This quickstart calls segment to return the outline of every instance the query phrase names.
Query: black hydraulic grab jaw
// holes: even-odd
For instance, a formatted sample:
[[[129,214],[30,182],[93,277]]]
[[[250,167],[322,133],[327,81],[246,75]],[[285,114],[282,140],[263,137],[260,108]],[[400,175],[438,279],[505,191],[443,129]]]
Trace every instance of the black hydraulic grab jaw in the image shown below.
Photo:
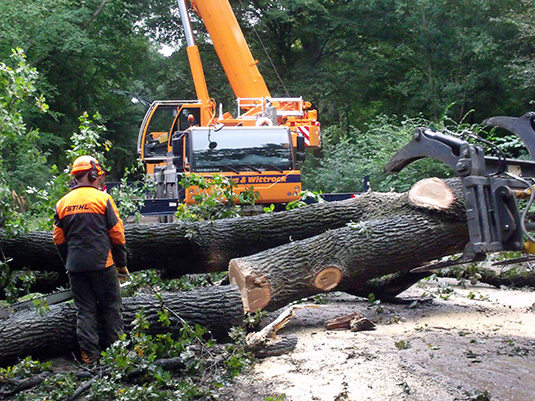
[[[456,171],[458,175],[463,176],[469,175],[472,171],[479,172],[484,166],[484,156],[482,148],[472,145],[462,139],[426,128],[418,128],[414,133],[412,141],[399,150],[390,160],[384,168],[384,171],[388,173],[396,173],[400,171],[405,167],[415,161],[427,157],[436,159],[446,164]]]
[[[535,162],[531,161],[485,156],[483,148],[459,137],[425,128],[419,128],[415,132],[412,140],[395,154],[384,168],[385,172],[395,173],[417,160],[427,157],[436,159],[448,165],[461,179],[466,206],[466,214],[470,238],[461,257],[452,261],[440,262],[433,265],[419,267],[411,271],[418,272],[439,269],[447,266],[483,260],[488,252],[511,251],[524,251],[523,237],[526,233],[525,214],[521,218],[515,190],[528,190],[533,193],[533,183],[528,182],[535,177]],[[504,128],[519,136],[525,144],[532,158],[535,159],[535,113],[530,112],[520,117],[493,117],[484,121],[485,125]]]
[[[527,148],[532,160],[535,160],[535,112],[529,112],[518,118],[514,117],[508,117],[502,116],[489,118],[483,121],[483,125],[498,127],[505,129],[515,134],[521,138]]]

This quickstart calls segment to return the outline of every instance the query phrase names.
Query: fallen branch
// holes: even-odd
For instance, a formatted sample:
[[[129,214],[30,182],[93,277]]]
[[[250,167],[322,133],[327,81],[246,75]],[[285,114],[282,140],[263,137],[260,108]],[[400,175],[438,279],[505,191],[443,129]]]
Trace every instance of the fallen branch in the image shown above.
[[[443,269],[437,273],[439,276],[452,278],[478,281],[499,288],[503,286],[517,288],[521,288],[526,287],[531,288],[535,288],[535,271],[527,269],[521,266],[516,266],[498,269],[491,267],[486,267],[482,264],[467,269],[459,268],[455,268]]]
[[[358,312],[354,312],[351,314],[331,319],[325,322],[325,327],[327,330],[344,329],[351,329],[351,331],[358,331],[371,330],[375,328],[375,324],[365,317],[365,316]]]
[[[44,372],[37,375],[21,380],[11,379],[7,379],[3,380],[2,385],[12,386],[13,388],[7,391],[0,391],[0,397],[8,397],[16,394],[22,391],[28,390],[41,384],[47,377],[51,375],[51,372]]]
[[[287,347],[294,348],[296,344],[293,340],[281,341],[276,335],[278,331],[285,327],[291,318],[295,316],[294,311],[299,309],[308,308],[319,308],[319,305],[307,304],[305,305],[294,305],[287,308],[272,322],[258,332],[248,334],[246,341],[246,350],[256,355],[271,356],[282,349],[287,350]],[[274,353],[270,353],[268,348],[272,347]],[[283,343],[286,344],[281,348]]]

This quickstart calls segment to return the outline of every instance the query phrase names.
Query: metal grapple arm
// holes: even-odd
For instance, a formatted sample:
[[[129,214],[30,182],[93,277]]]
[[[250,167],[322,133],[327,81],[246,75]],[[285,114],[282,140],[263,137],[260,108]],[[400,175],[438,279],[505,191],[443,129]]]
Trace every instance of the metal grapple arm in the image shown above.
[[[452,168],[461,179],[466,206],[466,213],[470,239],[461,257],[454,261],[440,262],[436,264],[417,268],[412,271],[433,270],[451,265],[483,260],[488,252],[511,251],[524,251],[523,235],[528,235],[525,222],[527,214],[527,208],[521,217],[516,196],[517,190],[529,189],[533,193],[533,184],[528,181],[535,177],[535,161],[529,161],[485,156],[483,148],[458,137],[442,132],[436,132],[427,128],[419,128],[415,132],[412,140],[395,154],[384,168],[385,172],[394,173],[401,171],[405,167],[415,161],[427,157],[437,159]],[[532,158],[535,159],[535,113],[530,112],[519,118],[507,117],[495,117],[485,120],[483,124],[504,128],[519,136],[525,144]]]

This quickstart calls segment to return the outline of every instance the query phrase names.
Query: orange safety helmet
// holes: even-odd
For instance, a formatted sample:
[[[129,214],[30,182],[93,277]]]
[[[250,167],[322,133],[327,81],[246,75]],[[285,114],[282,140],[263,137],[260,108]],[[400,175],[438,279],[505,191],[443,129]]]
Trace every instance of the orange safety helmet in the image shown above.
[[[97,160],[93,157],[88,155],[78,157],[73,163],[73,166],[71,172],[72,175],[77,175],[83,172],[90,171],[90,178],[93,181],[105,173],[104,169],[100,165]]]

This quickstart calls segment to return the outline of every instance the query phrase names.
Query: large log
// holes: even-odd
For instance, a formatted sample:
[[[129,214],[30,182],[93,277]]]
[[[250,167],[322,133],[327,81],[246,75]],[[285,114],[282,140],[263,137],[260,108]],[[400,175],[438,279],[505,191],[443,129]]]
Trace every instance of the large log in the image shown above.
[[[363,296],[369,296],[369,281],[385,275],[409,270],[426,262],[462,251],[469,239],[465,218],[464,201],[461,189],[454,181],[448,186],[442,181],[430,180],[421,184],[402,197],[405,207],[397,207],[396,214],[390,214],[388,208],[377,214],[375,218],[326,232],[317,236],[298,241],[252,255],[234,259],[230,263],[229,274],[231,283],[237,284],[241,291],[245,312],[261,309],[276,309],[296,300],[327,291],[337,290]]]
[[[449,186],[440,181],[432,181],[406,194],[370,194],[342,204],[351,207],[359,206],[350,215],[361,215],[360,222],[327,231],[312,237],[298,240],[247,256],[230,260],[230,282],[237,283],[239,290],[234,286],[212,287],[202,290],[166,296],[164,300],[166,308],[176,311],[185,320],[206,325],[217,335],[223,335],[229,327],[241,323],[244,312],[260,309],[275,309],[300,298],[328,291],[337,290],[367,296],[377,278],[397,272],[404,272],[427,261],[461,251],[469,239],[464,217],[464,207],[459,187],[451,182]],[[38,355],[46,351],[74,348],[74,312],[71,306],[54,306],[46,316],[20,314],[0,324],[0,363],[27,354]],[[279,233],[272,233],[265,228],[257,227],[257,233],[246,235],[241,226],[226,227],[240,221],[244,224],[249,221],[276,221],[285,216],[294,216],[291,224],[297,224],[295,216],[306,215],[305,208],[299,213],[280,214],[276,217],[236,219],[197,225],[198,231],[193,233],[195,239],[202,238],[205,257],[215,254],[216,265],[238,251],[222,247],[220,243],[237,245],[233,233],[242,233],[237,235],[249,249],[264,248],[260,244],[266,236],[270,244],[281,238]],[[162,306],[156,297],[125,299],[125,319],[128,324],[133,320],[135,313],[143,309],[156,330],[162,329],[157,323],[157,313]],[[281,221],[281,230],[289,236],[303,233],[294,226],[290,232]],[[338,211],[340,204],[336,207],[316,207],[308,210]],[[366,201],[374,201],[363,212],[362,204]],[[403,284],[389,284],[396,288],[412,281],[404,278]],[[162,230],[172,230],[173,225],[163,225]],[[436,196],[428,194],[429,186],[438,186],[430,192]],[[190,241],[180,235],[181,244]],[[173,249],[170,235],[167,240]],[[437,198],[448,200],[437,202]],[[211,242],[215,237],[221,240]]]
[[[352,221],[358,221],[379,213],[398,214],[398,208],[406,207],[401,194],[393,193],[368,193],[349,200],[316,204],[285,212],[205,222],[176,222],[168,224],[127,224],[125,228],[128,256],[128,266],[131,271],[150,269],[160,269],[166,277],[175,277],[186,274],[227,270],[230,259],[252,254],[284,244],[317,235],[331,229],[342,227]],[[0,248],[5,256],[12,259],[10,267],[17,270],[26,267],[35,271],[49,271],[64,272],[64,267],[53,244],[51,232],[42,231],[25,234],[12,238],[0,235]]]
[[[136,313],[143,312],[150,325],[149,333],[159,333],[181,328],[184,320],[191,324],[199,324],[209,329],[213,336],[220,339],[225,339],[230,328],[242,324],[244,315],[239,290],[234,286],[209,287],[177,293],[162,293],[161,299],[153,295],[141,295],[123,299],[123,314],[125,322],[125,331],[130,332]],[[29,355],[36,357],[57,355],[74,350],[77,346],[75,330],[76,322],[76,313],[73,303],[50,305],[50,310],[42,315],[36,310],[17,313],[5,320],[0,320],[0,365],[4,365]],[[171,326],[163,327],[159,320],[158,311],[167,310]]]

